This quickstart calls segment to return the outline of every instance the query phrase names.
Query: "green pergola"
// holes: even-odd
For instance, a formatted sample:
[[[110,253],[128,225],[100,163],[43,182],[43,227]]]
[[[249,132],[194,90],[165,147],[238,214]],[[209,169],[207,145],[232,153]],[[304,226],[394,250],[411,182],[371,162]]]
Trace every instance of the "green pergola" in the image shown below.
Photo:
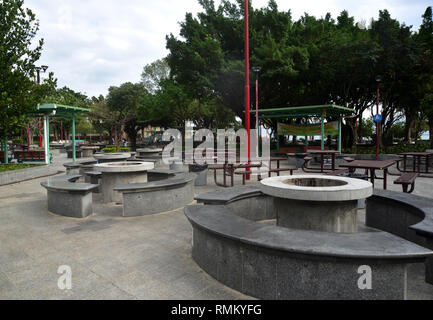
[[[70,118],[72,121],[72,135],[73,157],[73,162],[76,162],[75,127],[75,115],[79,113],[86,113],[90,112],[90,109],[78,107],[69,106],[57,104],[41,104],[37,106],[36,111],[32,112],[29,116],[36,117],[44,117],[44,132],[45,156],[46,162],[48,165],[50,160],[49,134],[49,121],[51,117],[56,118]]]
[[[326,117],[338,118],[338,151],[341,151],[341,119],[345,116],[353,115],[354,110],[346,107],[335,105],[317,105],[315,106],[309,106],[289,107],[279,108],[263,109],[258,111],[258,115],[259,119],[282,119],[291,118],[293,119],[315,117],[321,119],[321,149],[324,150],[324,138],[325,134],[324,123]],[[277,149],[279,149],[279,145],[278,132],[276,132],[277,138]],[[251,110],[251,114],[255,114],[256,110]]]

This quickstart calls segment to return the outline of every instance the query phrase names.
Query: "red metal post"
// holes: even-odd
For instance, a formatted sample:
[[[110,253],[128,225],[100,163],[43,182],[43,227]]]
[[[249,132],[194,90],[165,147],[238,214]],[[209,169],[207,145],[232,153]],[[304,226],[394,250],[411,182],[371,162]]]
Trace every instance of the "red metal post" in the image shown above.
[[[379,122],[376,122],[376,160],[378,160],[379,148]],[[380,95],[379,86],[377,89],[377,111],[376,113],[378,116],[379,112],[379,93]]]
[[[248,165],[250,162],[250,94],[249,71],[249,18],[248,14],[249,0],[244,0],[245,11],[245,15],[244,19],[245,27],[245,128],[247,132],[247,147]],[[247,180],[250,180],[250,176],[249,173],[246,177]],[[249,168],[246,169],[249,171]]]

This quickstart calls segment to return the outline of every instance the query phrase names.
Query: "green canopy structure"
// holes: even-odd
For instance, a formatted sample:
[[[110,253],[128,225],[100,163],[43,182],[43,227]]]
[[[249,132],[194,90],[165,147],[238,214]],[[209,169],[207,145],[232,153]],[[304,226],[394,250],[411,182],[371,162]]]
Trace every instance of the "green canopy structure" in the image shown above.
[[[44,117],[44,128],[45,160],[48,165],[50,161],[49,138],[49,121],[50,117],[63,118],[70,118],[72,121],[72,135],[73,157],[73,162],[76,162],[76,156],[75,123],[75,115],[79,113],[86,113],[90,112],[90,109],[85,108],[62,105],[56,104],[41,104],[37,106],[36,111],[32,112],[29,116],[36,117]]]
[[[354,109],[336,105],[318,105],[314,106],[309,106],[289,107],[279,108],[263,109],[258,111],[258,119],[282,119],[291,118],[293,119],[315,117],[321,119],[320,125],[321,141],[321,149],[324,150],[325,124],[325,118],[328,117],[338,118],[338,151],[341,151],[341,120],[344,116],[348,116],[354,113]],[[276,133],[277,137],[277,149],[279,150],[278,128]],[[255,113],[255,110],[251,110],[251,113]]]

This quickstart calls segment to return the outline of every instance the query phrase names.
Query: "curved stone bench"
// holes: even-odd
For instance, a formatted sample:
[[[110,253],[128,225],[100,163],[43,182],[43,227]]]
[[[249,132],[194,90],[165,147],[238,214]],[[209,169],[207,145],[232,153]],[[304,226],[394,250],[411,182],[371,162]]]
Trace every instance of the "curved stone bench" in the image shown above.
[[[421,262],[433,252],[400,238],[385,232],[372,232],[345,234],[289,229],[252,221],[235,215],[225,206],[198,205],[185,207],[185,213],[193,227],[193,242],[192,257],[200,267],[220,282],[234,289],[257,298],[271,299],[406,299],[406,267],[408,263]],[[372,272],[372,290],[360,290],[358,282],[362,274],[359,273],[362,266],[368,266]]]
[[[154,169],[148,171],[148,182],[158,181],[163,180],[175,177],[177,173],[178,174],[182,173],[183,171],[174,170],[166,169]]]
[[[92,191],[98,187],[98,185],[78,183],[74,183],[82,176],[78,175],[67,175],[50,178],[46,181],[41,183],[41,186],[47,189],[48,211],[58,215],[77,218],[85,218],[93,213],[92,204]]]
[[[221,189],[216,191],[202,194],[195,197],[196,202],[208,205],[226,205],[235,215],[256,221],[274,219],[276,218],[273,199],[264,195],[260,190],[260,185],[252,185],[250,186],[239,186]]]
[[[123,194],[123,216],[128,217],[149,215],[178,209],[192,202],[194,195],[194,180],[195,176],[190,174],[176,174],[171,178],[144,183],[121,185],[115,187],[114,190]]]
[[[373,196],[367,199],[366,216],[366,225],[388,232],[425,247],[433,250],[433,200],[431,199],[404,193],[385,190],[374,190]],[[426,282],[433,284],[433,258],[428,258],[426,262]]]

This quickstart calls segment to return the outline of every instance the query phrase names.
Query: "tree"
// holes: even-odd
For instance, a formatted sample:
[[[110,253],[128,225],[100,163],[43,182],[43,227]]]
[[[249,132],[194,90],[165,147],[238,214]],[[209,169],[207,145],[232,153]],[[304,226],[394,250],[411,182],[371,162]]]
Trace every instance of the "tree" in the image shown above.
[[[170,68],[166,58],[162,58],[164,59],[159,59],[145,66],[142,73],[141,77],[141,81],[144,87],[148,92],[153,94],[156,90],[160,89],[160,82],[168,78],[169,78],[170,72]]]
[[[35,68],[35,64],[40,57],[42,51],[43,39],[39,40],[36,47],[32,48],[32,41],[39,29],[39,24],[33,12],[29,9],[23,8],[23,1],[17,0],[2,0],[0,7],[0,83],[0,138],[4,139],[8,136],[12,136],[18,133],[26,122],[26,114],[31,112],[55,83],[50,73],[49,79],[39,86],[34,82]]]
[[[115,136],[116,146],[120,145],[119,133],[127,132],[132,146],[135,149],[138,127],[137,111],[144,95],[147,93],[142,83],[134,84],[130,82],[127,82],[118,87],[113,86],[109,88],[109,92],[107,98],[107,106],[112,113],[115,132]]]
[[[423,16],[423,21],[420,27],[419,33],[417,34],[416,39],[420,47],[421,53],[421,63],[420,61],[421,72],[419,72],[419,88],[421,99],[421,109],[426,117],[429,129],[430,146],[433,148],[433,30],[432,7],[428,7]]]

